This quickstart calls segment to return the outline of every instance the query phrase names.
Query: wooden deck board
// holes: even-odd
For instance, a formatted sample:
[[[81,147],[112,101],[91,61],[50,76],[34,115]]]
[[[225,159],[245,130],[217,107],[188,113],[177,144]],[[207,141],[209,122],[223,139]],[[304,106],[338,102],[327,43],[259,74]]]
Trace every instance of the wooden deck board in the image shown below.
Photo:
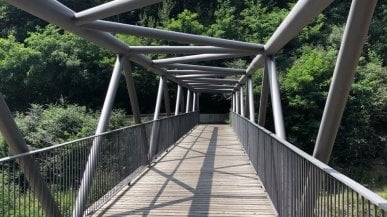
[[[262,187],[261,183],[245,154],[232,129],[227,125],[199,125],[188,135],[173,148],[152,167],[132,186],[125,188],[92,216],[253,216],[272,217],[276,214],[266,193]]]

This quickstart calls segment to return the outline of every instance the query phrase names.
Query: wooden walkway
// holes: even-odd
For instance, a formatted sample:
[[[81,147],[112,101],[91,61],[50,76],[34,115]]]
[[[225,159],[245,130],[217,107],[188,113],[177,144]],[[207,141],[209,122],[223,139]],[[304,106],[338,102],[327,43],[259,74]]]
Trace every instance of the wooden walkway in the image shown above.
[[[231,127],[227,125],[198,125],[192,132],[183,139],[142,176],[134,185],[125,189],[97,212],[93,216],[239,216],[277,216],[253,168],[247,158]]]

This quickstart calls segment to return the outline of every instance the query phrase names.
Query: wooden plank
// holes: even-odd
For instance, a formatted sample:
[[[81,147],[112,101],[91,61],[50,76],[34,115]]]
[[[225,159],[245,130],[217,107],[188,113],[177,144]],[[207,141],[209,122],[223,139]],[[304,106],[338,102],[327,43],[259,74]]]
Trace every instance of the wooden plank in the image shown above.
[[[253,216],[272,217],[276,214],[266,193],[263,188],[261,183],[245,154],[232,129],[227,125],[200,125],[174,147],[152,167],[133,185],[124,189],[92,216]]]

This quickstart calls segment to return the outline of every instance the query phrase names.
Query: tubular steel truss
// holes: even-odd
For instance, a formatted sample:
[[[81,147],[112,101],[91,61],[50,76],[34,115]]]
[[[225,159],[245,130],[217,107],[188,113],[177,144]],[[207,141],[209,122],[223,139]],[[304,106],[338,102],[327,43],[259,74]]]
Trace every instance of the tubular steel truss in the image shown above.
[[[114,0],[80,12],[76,12],[55,0],[4,0],[8,3],[48,22],[56,25],[116,54],[117,58],[96,134],[104,132],[108,123],[118,83],[120,72],[124,70],[132,108],[137,123],[141,123],[136,94],[130,67],[130,62],[134,62],[161,76],[155,111],[154,120],[159,119],[160,108],[162,97],[168,98],[167,79],[178,84],[178,94],[175,110],[175,115],[179,115],[179,109],[185,112],[195,111],[198,106],[199,92],[231,94],[232,102],[232,111],[244,116],[248,111],[251,123],[256,123],[255,118],[252,75],[261,67],[265,65],[258,118],[258,124],[264,126],[268,99],[270,92],[276,133],[278,137],[285,139],[285,128],[282,111],[278,77],[273,56],[282,48],[327,7],[331,4],[334,0],[299,0],[265,45],[211,37],[157,29],[102,20],[108,17],[161,2],[163,0]],[[377,0],[353,0],[335,69],[314,152],[314,157],[324,162],[328,161],[330,156],[357,65]],[[81,216],[85,208],[88,194],[95,167],[94,161],[95,157],[92,151],[89,157],[89,161],[82,182],[73,216]],[[112,33],[117,33],[180,42],[183,46],[131,46],[118,39]],[[246,69],[238,69],[199,65],[195,65],[191,63],[234,58],[246,56],[256,56]],[[182,54],[190,55],[161,59],[149,59],[147,53]],[[155,136],[158,126],[153,125],[149,153],[149,162],[153,157]],[[21,137],[16,128],[10,131],[2,130],[4,137],[10,140]],[[100,141],[95,140],[92,149],[99,150]],[[165,104],[170,114],[169,100],[165,99]],[[186,106],[184,103],[184,87],[186,91]],[[243,88],[247,82],[247,86],[245,94]]]

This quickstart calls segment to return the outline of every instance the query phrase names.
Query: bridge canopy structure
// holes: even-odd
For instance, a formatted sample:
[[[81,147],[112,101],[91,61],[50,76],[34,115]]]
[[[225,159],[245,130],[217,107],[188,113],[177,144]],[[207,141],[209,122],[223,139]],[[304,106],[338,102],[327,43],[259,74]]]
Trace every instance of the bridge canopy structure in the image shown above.
[[[156,203],[161,196],[160,189],[170,187],[161,183],[157,184],[150,175],[156,173],[175,185],[169,194],[186,203],[184,196],[190,197],[191,205],[177,206],[176,215],[226,215],[228,210],[234,215],[299,216],[385,216],[387,202],[359,184],[326,165],[329,160],[359,59],[377,1],[352,0],[351,6],[318,134],[313,155],[308,155],[287,142],[281,103],[279,83],[274,56],[306,26],[316,18],[334,0],[299,0],[287,16],[265,44],[259,44],[163,30],[159,29],[108,21],[103,19],[122,13],[158,3],[163,0],[115,0],[78,12],[55,0],[4,0],[10,4],[48,22],[58,26],[116,54],[116,60],[96,131],[94,136],[36,151],[29,150],[10,113],[4,98],[0,96],[0,130],[15,156],[0,159],[3,183],[2,214],[18,216],[70,216],[107,215],[122,195],[123,189],[128,189],[129,200],[119,208],[123,215],[138,214],[134,205],[137,199],[150,199],[152,206],[141,210],[141,215],[153,214],[153,208],[166,207]],[[160,76],[153,121],[142,123],[131,68],[133,62]],[[225,126],[199,125],[199,96],[204,93],[223,93],[231,98],[230,115],[232,129]],[[136,125],[112,131],[106,132],[118,85],[123,71]],[[117,33],[177,42],[182,46],[131,46],[118,39]],[[253,59],[246,69],[241,69],[209,66],[203,63],[252,55]],[[166,108],[170,108],[166,80],[174,82],[178,85],[174,115],[167,110],[168,117],[160,119],[160,110],[163,97]],[[255,117],[252,76],[260,67],[264,67],[258,117]],[[271,102],[275,130],[274,134],[264,128],[269,96]],[[176,57],[160,59],[149,59],[148,53],[172,54]],[[139,197],[148,191],[147,184],[157,189],[152,199]],[[181,163],[190,162],[186,169],[173,168],[181,159]],[[196,134],[201,130],[210,129],[210,138]],[[236,152],[241,165],[229,165]],[[182,181],[175,177],[178,173],[193,179]],[[189,191],[190,195],[179,195],[181,187]],[[31,207],[23,215],[19,212],[23,206]],[[25,174],[17,180],[11,178],[20,172]],[[239,213],[229,207],[234,205],[241,209]],[[218,209],[212,214],[212,200]],[[173,156],[179,149],[183,149],[179,156]],[[184,183],[194,180],[197,186]],[[221,157],[226,152],[232,157]],[[181,207],[189,208],[187,212],[182,211]],[[172,211],[157,215],[170,215]],[[12,202],[4,202],[8,196]],[[226,143],[230,141],[234,141],[231,146]]]

